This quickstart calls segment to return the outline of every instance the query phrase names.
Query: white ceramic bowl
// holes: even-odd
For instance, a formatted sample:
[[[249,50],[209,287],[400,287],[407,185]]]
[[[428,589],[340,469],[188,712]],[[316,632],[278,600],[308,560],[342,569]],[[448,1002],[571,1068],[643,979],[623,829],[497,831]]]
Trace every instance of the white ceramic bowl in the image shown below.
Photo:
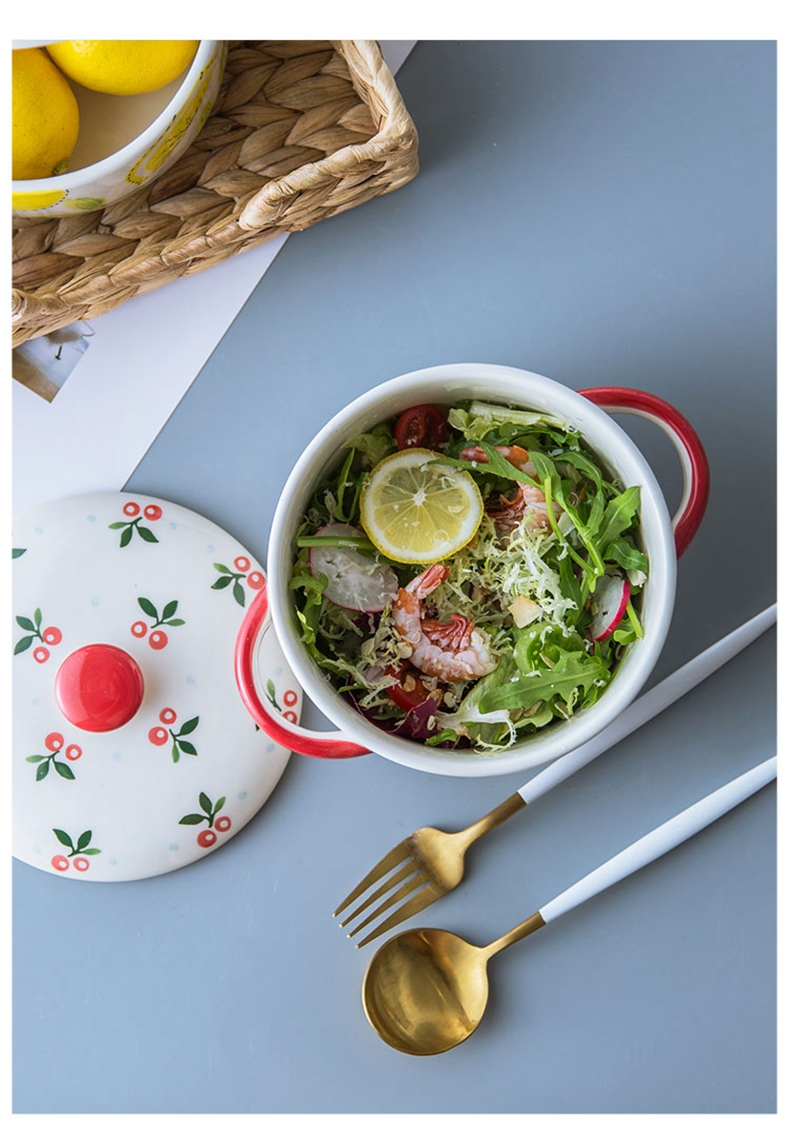
[[[156,92],[125,96],[103,95],[71,83],[80,109],[80,134],[68,172],[56,177],[12,181],[12,211],[14,216],[62,216],[98,210],[123,198],[163,173],[188,148],[206,121],[217,97],[226,57],[226,40],[201,40],[191,64],[184,74]]]
[[[433,367],[398,377],[369,391],[339,412],[302,452],[283,489],[272,523],[268,559],[268,605],[275,631],[287,659],[305,691],[339,731],[335,733],[298,730],[281,718],[266,698],[264,683],[256,667],[256,645],[268,606],[263,592],[246,618],[237,645],[237,680],[247,708],[269,735],[302,754],[324,757],[351,756],[367,750],[421,771],[454,776],[490,776],[527,770],[557,759],[598,733],[638,695],[653,670],[666,638],[674,607],[677,555],[688,545],[704,513],[708,492],[708,471],[704,451],[693,428],[671,405],[645,392],[625,389],[605,389],[577,392],[535,373],[498,365],[460,364]],[[564,723],[552,725],[498,753],[482,755],[472,750],[432,748],[374,727],[339,695],[303,646],[288,584],[295,555],[293,540],[315,486],[337,466],[341,447],[350,437],[416,404],[430,402],[446,405],[468,397],[548,412],[580,430],[590,448],[624,485],[641,487],[641,534],[651,569],[641,600],[644,637],[629,647],[612,681],[596,703]],[[618,412],[628,410],[659,423],[677,447],[684,470],[684,492],[681,505],[672,521],[658,482],[644,458],[623,429],[601,406]]]

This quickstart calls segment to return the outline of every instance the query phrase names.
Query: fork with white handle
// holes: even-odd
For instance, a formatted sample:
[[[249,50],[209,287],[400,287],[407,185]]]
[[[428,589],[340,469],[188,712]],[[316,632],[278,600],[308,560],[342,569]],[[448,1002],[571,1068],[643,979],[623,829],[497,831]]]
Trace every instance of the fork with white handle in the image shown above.
[[[458,832],[445,832],[433,827],[422,827],[399,843],[379,861],[334,911],[334,916],[343,915],[365,892],[371,891],[340,923],[342,929],[363,915],[346,937],[352,938],[388,911],[393,911],[356,945],[362,947],[423,909],[456,887],[464,878],[464,856],[470,846],[494,828],[556,786],[680,698],[776,623],[777,605],[773,604],[695,657],[636,700],[605,729],[586,743],[552,763],[481,819]]]

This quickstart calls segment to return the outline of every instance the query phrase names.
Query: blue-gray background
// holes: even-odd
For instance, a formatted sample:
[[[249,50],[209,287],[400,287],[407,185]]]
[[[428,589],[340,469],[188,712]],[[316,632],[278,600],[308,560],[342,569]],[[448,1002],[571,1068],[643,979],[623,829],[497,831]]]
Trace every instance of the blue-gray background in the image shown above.
[[[409,186],[291,237],[132,477],[128,489],[178,501],[217,521],[265,561],[268,531],[279,490],[297,454],[339,406],[390,376],[443,361],[487,361],[525,367],[577,388],[606,384],[644,387],[680,407],[709,451],[713,491],[704,524],[680,564],[676,611],[656,680],[775,599],[775,45],[771,42],[464,42],[418,42],[397,79],[420,133],[422,173]],[[337,929],[330,910],[376,858],[421,823],[460,828],[506,797],[529,776],[468,780],[425,776],[375,757],[328,763],[294,756],[272,798],[240,836],[190,868],[141,883],[80,885],[14,863],[14,1108],[17,1113],[770,1113],[776,1109],[775,791],[770,787],[670,855],[494,961],[490,1010],[473,1039],[438,1059],[404,1058],[377,1041],[358,1000],[368,951],[356,951]],[[420,918],[484,943],[499,935],[634,837],[775,751],[775,634],[771,632],[683,701],[478,845],[463,886]],[[681,491],[674,450],[653,426],[622,419],[656,470],[673,509]]]

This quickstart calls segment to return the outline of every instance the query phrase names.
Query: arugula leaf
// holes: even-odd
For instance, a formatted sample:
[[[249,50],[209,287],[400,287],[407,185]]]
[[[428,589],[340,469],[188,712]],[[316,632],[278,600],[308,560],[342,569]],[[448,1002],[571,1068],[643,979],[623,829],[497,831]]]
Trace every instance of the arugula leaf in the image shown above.
[[[357,483],[349,479],[350,472],[354,457],[355,451],[352,447],[349,451],[338,475],[335,496],[336,501],[335,514],[340,521],[349,522],[355,514],[358,497],[358,489],[355,488]],[[351,497],[348,509],[345,508],[346,492],[347,488],[355,489],[355,492]]]
[[[649,570],[649,563],[647,557],[640,551],[636,549],[624,539],[620,538],[609,545],[603,555],[605,562],[616,564],[624,570],[635,569],[646,574]]]
[[[640,502],[640,490],[638,486],[631,486],[614,497],[608,504],[604,513],[598,540],[601,549],[604,550],[615,541],[630,527],[639,508]]]
[[[569,479],[562,479],[553,460],[539,451],[531,451],[530,457],[544,485],[550,487],[552,500],[556,501],[571,520],[592,561],[592,568],[572,547],[567,548],[571,556],[586,574],[585,586],[589,591],[594,584],[596,576],[603,573],[604,567],[594,529],[583,518],[569,496],[570,484]],[[550,512],[549,517],[552,528],[560,541],[564,540]]]
[[[479,706],[482,713],[505,709],[510,710],[530,707],[539,701],[549,701],[559,696],[571,710],[575,705],[579,691],[583,692],[609,679],[610,672],[600,657],[590,655],[584,651],[569,652],[562,650],[554,667],[545,667],[540,673],[533,676],[523,676],[500,687],[487,692],[481,699]]]
[[[477,446],[485,450],[488,462],[476,461],[445,455],[429,462],[429,464],[446,464],[478,474],[488,474],[506,479],[511,482],[536,485],[535,480],[514,466],[489,444],[481,440],[471,440],[464,443],[464,448]]]

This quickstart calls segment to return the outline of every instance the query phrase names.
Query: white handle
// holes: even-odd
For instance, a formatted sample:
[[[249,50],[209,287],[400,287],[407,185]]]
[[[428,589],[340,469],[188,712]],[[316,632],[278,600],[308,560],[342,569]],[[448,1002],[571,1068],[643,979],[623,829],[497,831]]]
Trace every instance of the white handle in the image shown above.
[[[773,604],[695,657],[636,700],[601,732],[578,748],[552,763],[517,790],[525,803],[530,804],[668,707],[747,646],[776,622],[777,605]]]
[[[655,860],[695,834],[777,777],[777,760],[774,756],[691,806],[632,844],[553,899],[539,910],[546,924]]]

